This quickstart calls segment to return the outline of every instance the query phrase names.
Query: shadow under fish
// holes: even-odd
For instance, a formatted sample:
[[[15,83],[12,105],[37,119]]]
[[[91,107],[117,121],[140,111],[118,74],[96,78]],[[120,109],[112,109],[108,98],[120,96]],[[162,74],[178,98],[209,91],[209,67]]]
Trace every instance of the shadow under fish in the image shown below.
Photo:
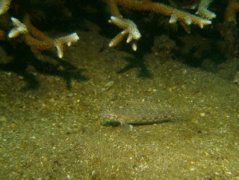
[[[172,122],[174,122],[174,120],[170,119],[165,119],[163,120],[159,120],[145,121],[141,121],[133,122],[135,121],[129,122],[122,122],[115,120],[108,120],[102,123],[103,126],[112,127],[128,126],[140,126],[153,125],[165,123]]]

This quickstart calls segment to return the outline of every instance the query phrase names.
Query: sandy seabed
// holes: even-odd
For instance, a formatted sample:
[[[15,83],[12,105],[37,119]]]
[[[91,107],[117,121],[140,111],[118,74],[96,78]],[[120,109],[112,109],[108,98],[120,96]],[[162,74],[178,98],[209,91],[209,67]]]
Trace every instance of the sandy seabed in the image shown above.
[[[26,63],[25,68],[18,67],[21,63],[14,62],[0,71],[0,179],[126,179],[196,179],[239,179],[239,87],[231,82],[223,79],[215,74],[204,71],[199,68],[193,68],[172,59],[163,59],[153,53],[138,57],[130,53],[117,49],[108,48],[107,45],[110,40],[93,31],[79,31],[81,40],[72,47],[65,50],[65,56],[63,60],[59,60],[53,55],[44,54],[35,59],[29,55],[22,54],[20,59]],[[108,127],[101,124],[107,120],[107,115],[116,114],[119,118],[123,116],[129,119],[136,120],[142,116],[145,120],[149,120],[154,116],[162,117],[162,113],[174,118],[172,122],[153,125],[132,127]],[[11,58],[1,51],[1,61]]]

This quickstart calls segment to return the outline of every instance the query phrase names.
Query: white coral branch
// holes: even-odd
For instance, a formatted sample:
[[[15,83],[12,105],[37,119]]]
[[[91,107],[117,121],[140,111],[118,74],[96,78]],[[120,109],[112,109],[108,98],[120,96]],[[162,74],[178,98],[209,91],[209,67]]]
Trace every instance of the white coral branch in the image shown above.
[[[207,9],[210,4],[213,0],[201,0],[199,5],[198,8],[197,12],[195,13],[197,14],[208,19],[212,19],[216,17],[216,14],[212,12]]]
[[[120,33],[113,38],[109,44],[110,47],[113,47],[120,43],[124,38],[124,37],[128,35],[128,36],[126,40],[127,43],[131,43],[131,45],[133,50],[136,51],[137,49],[136,41],[138,41],[141,37],[141,35],[135,23],[129,19],[121,18],[119,17],[111,16],[109,23],[111,23],[117,26],[122,29],[124,30],[120,32]]]
[[[12,0],[0,0],[0,15],[4,14],[5,13],[6,13],[9,8],[11,1]]]
[[[8,34],[8,37],[11,38],[15,38],[21,34],[24,34],[28,32],[26,25],[24,24],[19,20],[17,18],[11,17],[11,21],[12,21],[14,28],[13,26],[13,30],[12,28]]]
[[[71,46],[71,44],[77,42],[79,39],[79,35],[78,37],[77,33],[73,33],[71,34],[70,34],[66,36],[58,38],[54,40],[54,44],[57,50],[57,54],[59,58],[62,58],[64,54],[63,52],[64,48],[64,45],[67,44],[67,46]]]

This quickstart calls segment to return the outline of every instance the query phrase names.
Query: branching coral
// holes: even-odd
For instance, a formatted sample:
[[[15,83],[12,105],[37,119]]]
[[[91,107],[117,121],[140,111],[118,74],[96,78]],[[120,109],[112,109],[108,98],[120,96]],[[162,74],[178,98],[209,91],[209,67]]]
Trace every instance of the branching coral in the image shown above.
[[[124,37],[128,35],[126,42],[128,43],[132,42],[132,48],[135,52],[137,50],[137,46],[135,42],[136,41],[141,38],[141,35],[135,23],[129,19],[120,18],[120,17],[111,16],[111,20],[110,18],[109,23],[115,24],[117,26],[122,29],[124,30],[118,34],[118,35],[113,38],[109,45],[110,47],[114,47],[115,46],[120,42],[122,41]]]
[[[0,30],[0,40],[5,40],[5,35],[4,31]]]
[[[149,0],[144,1],[126,0],[114,0],[116,1],[118,5],[123,6],[130,9],[142,11],[149,11],[162,14],[166,16],[170,16],[170,22],[173,23],[177,21],[183,22],[184,23],[188,25],[194,24],[197,25],[202,28],[206,25],[212,24],[211,23],[211,21],[207,19],[202,18],[191,14],[177,9],[163,4],[161,3],[153,2]]]
[[[28,33],[28,30],[26,26],[22,22],[17,19],[13,17],[12,16],[11,20],[13,24],[13,26],[14,26],[8,34],[8,37],[11,38],[15,38],[21,34],[25,34]]]
[[[63,47],[66,43],[69,46],[71,46],[71,44],[77,42],[79,39],[78,35],[75,33],[62,37],[54,39],[53,39],[49,37],[45,34],[39,30],[31,24],[29,16],[25,16],[24,20],[23,21],[26,26],[29,32],[24,35],[24,40],[27,45],[30,46],[33,52],[38,52],[50,49],[54,47],[57,49],[57,53],[59,58],[62,58],[63,56]]]
[[[228,4],[226,10],[225,9],[224,20],[227,22],[236,22],[236,13],[239,12],[239,4],[238,0],[228,0]]]
[[[11,38],[15,38],[23,33],[24,41],[31,49],[33,53],[38,52],[51,49],[51,48],[55,47],[57,50],[58,57],[61,58],[63,57],[63,47],[66,43],[69,46],[73,43],[77,42],[79,39],[78,35],[75,33],[62,37],[54,39],[51,38],[39,30],[31,24],[29,16],[28,15],[24,17],[23,23],[21,22],[17,19],[12,17],[11,19],[13,23],[14,26],[12,30],[8,33],[8,37]]]
[[[71,44],[77,42],[79,39],[78,35],[75,33],[65,36],[54,39],[51,38],[44,33],[39,30],[34,26],[32,25],[30,21],[30,17],[27,15],[23,18],[23,22],[22,22],[16,18],[12,17],[11,18],[11,22],[12,20],[13,27],[8,34],[8,38],[11,39],[15,38],[21,35],[23,35],[24,42],[31,48],[32,52],[38,52],[51,49],[54,47],[56,48],[58,57],[62,58],[64,54],[63,52],[64,48],[64,45],[71,46]],[[10,5],[11,0],[0,0],[0,14],[6,13]],[[4,31],[0,31],[0,40],[4,40],[6,39]]]
[[[0,15],[4,14],[5,13],[6,13],[9,8],[11,1],[12,0],[0,0]],[[5,32],[1,30],[0,31],[0,40],[5,40]]]
[[[71,46],[71,44],[77,42],[79,39],[78,35],[75,33],[65,36],[54,39],[51,38],[39,30],[31,24],[29,16],[28,15],[24,17],[23,23],[17,19],[13,17],[11,18],[13,25],[13,27],[8,34],[8,38],[12,39],[17,37],[21,35],[23,35],[24,42],[29,46],[34,53],[46,50],[48,50],[54,47],[56,48],[58,57],[62,58],[64,54],[63,52],[64,48],[64,45]],[[4,40],[5,38],[5,33],[2,31],[0,31],[0,40]]]
[[[213,0],[201,0],[199,5],[198,7],[198,11],[196,13],[199,15],[208,19],[212,19],[216,17],[216,14],[212,12],[207,9],[210,4]]]
[[[0,0],[0,15],[4,14],[5,13],[6,13],[9,8],[11,1],[12,0]]]
[[[197,25],[202,28],[207,25],[211,24],[211,20],[210,19],[215,17],[215,14],[214,14],[206,9],[210,3],[212,1],[208,0],[202,0],[202,1],[199,7],[198,14],[202,14],[207,17],[205,18],[197,16],[191,14],[177,9],[158,2],[153,2],[150,0],[136,1],[138,0],[107,0],[108,4],[111,10],[111,13],[113,16],[109,22],[114,24],[124,30],[119,34],[110,42],[109,46],[112,47],[117,45],[123,38],[126,34],[130,34],[129,35],[126,43],[131,42],[131,39],[137,41],[141,36],[138,30],[136,25],[131,20],[123,18],[118,8],[118,5],[129,9],[141,11],[149,11],[162,14],[170,17],[169,22],[170,23],[176,23],[178,20],[181,24],[185,25],[189,26],[189,25],[193,24]],[[137,47],[135,43],[131,46],[135,51]]]
[[[145,11],[149,12],[158,13],[169,17],[169,23],[171,24],[179,22],[187,31],[190,25],[195,25],[201,28],[211,24],[213,18],[216,18],[216,14],[208,9],[213,0],[198,0],[196,15],[193,14],[168,5],[151,0],[102,0],[107,2],[111,12],[110,18],[108,22],[116,26],[122,30],[113,38],[109,44],[110,47],[115,47],[126,38],[126,43],[129,43],[134,51],[138,50],[137,49],[137,42],[142,36],[136,24],[130,19],[124,17],[120,12],[119,7],[131,10],[138,11]],[[62,37],[54,39],[50,37],[41,31],[31,24],[29,16],[25,16],[22,22],[15,18],[11,17],[13,28],[7,34],[4,30],[0,30],[0,40],[12,39],[22,35],[23,42],[29,46],[34,53],[56,48],[57,54],[59,58],[62,58],[64,54],[63,55],[64,46],[66,45],[70,46],[72,43],[77,42],[79,38],[77,34],[75,33]],[[225,12],[225,21],[235,21],[236,14],[239,10],[239,5],[238,0],[228,0],[228,5]],[[6,13],[10,6],[11,0],[0,0],[0,15]],[[56,4],[59,2],[64,3],[62,0],[55,0],[51,3]],[[173,6],[182,7],[178,6],[171,0],[170,2]],[[13,1],[14,5],[17,3]]]

